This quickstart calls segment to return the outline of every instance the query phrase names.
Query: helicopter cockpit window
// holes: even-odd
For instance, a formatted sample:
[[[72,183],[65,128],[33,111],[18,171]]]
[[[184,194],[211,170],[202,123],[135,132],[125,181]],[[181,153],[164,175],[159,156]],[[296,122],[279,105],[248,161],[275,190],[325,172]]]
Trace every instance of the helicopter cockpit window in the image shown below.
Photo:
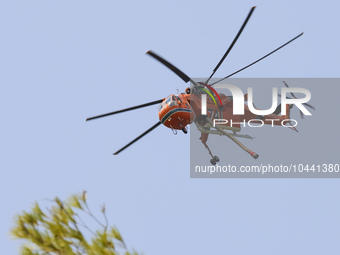
[[[165,101],[165,105],[166,104],[170,107],[176,105],[178,105],[177,101],[175,99],[174,95],[170,95]]]
[[[166,99],[165,103],[168,104],[169,104],[169,103],[171,100],[171,96],[170,96]]]
[[[169,104],[169,107],[171,107],[179,104],[175,101],[171,101]]]
[[[176,96],[172,95],[171,96],[170,95],[168,99],[172,100],[168,103],[169,107],[171,107],[179,104],[177,102],[175,99],[175,97]]]

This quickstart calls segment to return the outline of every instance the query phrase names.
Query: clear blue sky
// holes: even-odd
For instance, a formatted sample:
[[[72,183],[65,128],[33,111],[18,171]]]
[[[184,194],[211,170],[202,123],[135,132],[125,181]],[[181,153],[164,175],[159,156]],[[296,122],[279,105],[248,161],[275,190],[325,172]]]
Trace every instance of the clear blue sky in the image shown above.
[[[163,66],[144,54],[150,48],[175,64],[191,77],[203,77],[209,75],[233,39],[252,6],[257,5],[256,10],[231,54],[217,73],[216,77],[224,76],[262,56],[301,32],[306,33],[295,42],[269,58],[239,74],[235,77],[339,77],[339,3],[335,1],[140,1],[62,1],[3,1],[0,5],[1,49],[0,65],[1,71],[1,134],[0,189],[1,193],[0,236],[2,254],[17,254],[20,242],[11,240],[8,234],[14,215],[22,210],[28,210],[34,201],[46,203],[46,198],[61,197],[87,190],[93,211],[105,202],[110,222],[119,228],[128,246],[149,255],[198,254],[338,254],[339,221],[340,209],[338,202],[339,179],[189,179],[189,137],[182,134],[174,136],[170,130],[161,126],[118,156],[111,156],[114,152],[158,121],[157,105],[113,117],[86,123],[87,117],[162,98],[185,89],[187,85]],[[326,126],[330,144],[340,143],[336,126]],[[317,137],[325,132],[321,125]],[[340,106],[336,100],[333,107]],[[339,113],[334,110],[334,118]]]

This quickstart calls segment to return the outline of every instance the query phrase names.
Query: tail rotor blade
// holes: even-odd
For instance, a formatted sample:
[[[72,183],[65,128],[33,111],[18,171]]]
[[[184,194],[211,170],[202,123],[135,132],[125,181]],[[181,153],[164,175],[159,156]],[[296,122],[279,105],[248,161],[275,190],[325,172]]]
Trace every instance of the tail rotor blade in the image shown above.
[[[163,64],[170,69],[175,73],[186,83],[190,81],[191,80],[189,76],[188,76],[176,67],[166,60],[150,50],[145,54],[148,54]]]
[[[303,105],[304,105],[314,110],[315,110],[315,107],[307,103],[303,103]],[[288,88],[289,88],[288,84],[284,81],[283,80],[284,85]],[[296,100],[297,98],[291,91],[290,93]]]
[[[147,103],[124,109],[108,113],[92,117],[86,119],[86,121],[87,121],[91,120],[108,116],[120,113],[137,109],[149,106],[156,104],[158,104],[162,103],[164,99],[159,99],[161,100],[158,100]]]
[[[290,97],[286,97],[286,99],[293,99]],[[281,94],[278,94],[279,97],[281,97]]]
[[[289,88],[288,84],[284,81],[283,80],[284,85],[288,88]],[[297,98],[291,91],[290,93],[296,100]]]
[[[304,119],[304,115],[302,111],[299,109],[300,115],[301,118]]]
[[[311,108],[311,109],[315,110],[315,107],[307,103],[301,103],[304,105]],[[301,118],[304,119],[304,115],[305,116],[303,112],[299,109],[300,115]],[[289,99],[293,99],[294,98],[288,97],[285,98]],[[281,97],[281,94],[278,94],[279,97]],[[296,99],[298,98],[294,96],[295,100]],[[276,114],[278,113],[273,113]]]
[[[139,136],[128,144],[113,154],[113,155],[117,155],[118,154],[125,149],[137,141],[150,132],[161,124],[160,120],[159,122],[154,125]]]
[[[303,103],[303,105],[304,105],[314,110],[315,110],[315,107],[307,103]]]
[[[252,14],[256,7],[257,6],[253,6],[250,11],[248,15],[240,29],[238,33],[229,47],[226,52],[217,65],[214,69],[212,74],[210,76],[205,83],[208,84],[209,81],[218,69],[228,55],[238,39],[246,25],[250,18]]]

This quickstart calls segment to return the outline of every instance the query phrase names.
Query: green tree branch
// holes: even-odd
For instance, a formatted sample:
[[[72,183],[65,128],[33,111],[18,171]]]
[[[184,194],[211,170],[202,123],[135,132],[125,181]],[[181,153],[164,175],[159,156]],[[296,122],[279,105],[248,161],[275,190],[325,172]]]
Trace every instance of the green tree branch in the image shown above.
[[[105,223],[98,220],[92,213],[86,199],[86,191],[84,191],[81,196],[72,195],[68,200],[62,202],[57,196],[52,202],[52,206],[46,210],[45,214],[36,201],[30,212],[23,212],[15,217],[15,225],[11,230],[11,235],[16,238],[27,240],[29,242],[21,247],[21,252],[22,255],[89,255],[117,255],[121,254],[130,255],[139,255],[135,252],[129,252],[127,249],[123,239],[118,230],[114,227],[109,227],[104,204],[101,210]],[[83,220],[81,216],[77,212],[87,215],[93,219],[99,226],[99,230],[93,231]],[[86,239],[80,229],[80,227],[88,230],[92,235],[90,242]]]

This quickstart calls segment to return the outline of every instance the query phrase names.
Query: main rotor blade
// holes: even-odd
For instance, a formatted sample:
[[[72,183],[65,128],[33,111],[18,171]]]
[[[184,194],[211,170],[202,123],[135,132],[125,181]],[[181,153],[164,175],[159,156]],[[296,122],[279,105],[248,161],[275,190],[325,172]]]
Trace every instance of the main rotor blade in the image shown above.
[[[190,77],[189,77],[184,73],[176,67],[170,63],[169,62],[158,55],[150,50],[151,51],[146,52],[146,54],[148,54],[166,66],[179,76],[185,83],[186,81],[186,83],[190,81]]]
[[[205,83],[206,84],[208,84],[209,81],[218,69],[225,59],[231,50],[241,34],[256,7],[257,6],[253,6],[250,11],[248,15],[240,29],[238,33],[231,44],[226,52],[222,58],[213,71],[213,72],[210,77],[209,77]]]
[[[238,73],[251,66],[267,57],[277,51],[290,43],[298,38],[304,34],[302,33],[300,34],[289,41],[276,49],[259,59],[237,71],[217,81],[209,85],[213,85]]]
[[[147,134],[157,127],[162,123],[160,121],[157,123],[142,134],[128,144],[113,154],[114,155],[116,155],[134,143]]]
[[[124,112],[141,108],[149,106],[156,104],[162,103],[164,99],[159,99],[161,100],[158,100],[147,103],[124,109],[108,113],[92,117],[86,119],[86,121],[92,120],[95,119],[112,115]]]

